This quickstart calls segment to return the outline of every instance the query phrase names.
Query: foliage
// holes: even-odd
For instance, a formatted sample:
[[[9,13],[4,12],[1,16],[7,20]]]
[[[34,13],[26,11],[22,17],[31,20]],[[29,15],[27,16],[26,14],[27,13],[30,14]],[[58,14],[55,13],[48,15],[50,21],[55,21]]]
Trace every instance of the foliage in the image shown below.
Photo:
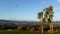
[[[41,19],[39,18],[43,17],[43,12],[38,12],[38,17],[36,18]]]
[[[53,7],[51,6],[47,7],[49,8],[45,8],[43,11],[45,12],[38,12],[38,18],[42,20],[41,21],[42,25],[41,23],[42,27],[40,28],[42,28],[41,32],[43,32],[43,24],[44,22],[48,22],[49,23],[51,32],[53,31],[53,26],[52,22],[53,18]],[[42,18],[41,19],[41,17],[42,17]]]
[[[5,30],[12,29],[16,29],[18,27],[14,25],[0,25],[0,30]]]
[[[22,31],[14,31],[16,30],[12,31],[0,30],[0,34],[40,34],[40,32],[34,32]],[[42,33],[45,34],[60,34],[60,28],[56,30],[59,30],[56,32],[51,33],[47,32]]]
[[[22,26],[18,26],[17,29],[18,31],[22,31],[23,26],[22,28]]]
[[[31,27],[30,32],[34,32],[34,27]]]

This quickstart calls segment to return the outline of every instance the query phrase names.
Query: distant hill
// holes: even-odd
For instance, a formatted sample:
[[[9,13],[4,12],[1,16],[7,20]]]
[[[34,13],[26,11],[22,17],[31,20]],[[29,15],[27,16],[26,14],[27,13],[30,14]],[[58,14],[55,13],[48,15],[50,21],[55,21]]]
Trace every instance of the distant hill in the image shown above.
[[[39,24],[41,22],[31,21],[20,21],[8,20],[0,20],[0,24],[12,24],[21,25],[30,24],[34,25],[32,24],[36,25],[34,24]]]
[[[40,25],[41,23],[42,22],[34,21],[20,21],[8,20],[0,20],[0,24],[10,24],[21,25],[31,25],[29,26],[36,25]],[[60,25],[60,21],[53,21],[53,24],[57,24]],[[45,22],[45,24],[46,24],[46,23]]]

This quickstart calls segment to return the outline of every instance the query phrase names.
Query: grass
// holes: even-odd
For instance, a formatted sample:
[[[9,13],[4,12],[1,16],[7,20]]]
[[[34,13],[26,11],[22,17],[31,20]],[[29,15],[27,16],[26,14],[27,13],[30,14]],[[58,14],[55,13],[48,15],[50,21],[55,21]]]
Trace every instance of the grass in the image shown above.
[[[22,32],[18,31],[6,31],[2,30],[1,29],[0,34],[39,34],[39,32],[33,32],[21,31]]]
[[[23,31],[19,32],[21,31],[12,31],[0,30],[0,34],[41,34],[38,32],[33,32]],[[49,32],[42,33],[45,34],[60,34],[60,28],[56,30],[58,30],[58,32],[48,33]]]

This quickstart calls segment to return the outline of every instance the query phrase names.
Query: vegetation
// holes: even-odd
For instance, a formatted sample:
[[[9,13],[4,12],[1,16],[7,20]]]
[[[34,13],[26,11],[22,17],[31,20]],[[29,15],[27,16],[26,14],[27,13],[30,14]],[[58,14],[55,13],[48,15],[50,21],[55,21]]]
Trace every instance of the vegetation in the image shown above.
[[[22,31],[12,31],[0,30],[0,34],[39,34],[39,32],[34,32]]]
[[[0,34],[42,34],[39,32],[35,32],[23,31],[19,31],[13,30],[9,31],[5,30],[0,30]],[[47,32],[42,33],[44,34],[59,34],[60,32],[60,28],[56,29],[59,31],[51,33]]]
[[[47,22],[48,22],[50,26],[50,32],[53,32],[53,22],[52,24],[53,16],[53,7],[51,6],[47,7],[49,8],[45,8],[43,12],[38,12],[38,19],[40,20],[41,24],[41,32],[43,33],[44,30],[43,29],[44,27],[43,26],[44,24],[42,23]]]
[[[36,26],[38,25],[34,26],[30,26],[26,27],[28,26],[23,26],[19,25],[17,26],[13,24],[14,25],[5,25],[7,24],[3,25],[0,25],[0,34],[40,34],[42,31],[43,34],[59,34],[60,30],[60,28],[56,27],[58,26],[53,26],[53,22],[52,24],[53,18],[53,7],[51,6],[47,7],[49,8],[45,8],[43,12],[38,12],[38,19],[40,20],[41,24],[41,25]],[[44,26],[44,25],[45,21],[46,22],[50,25]],[[9,21],[4,21],[7,22]],[[58,28],[58,29],[57,30],[57,28]],[[57,33],[57,31],[58,31],[58,32]],[[52,32],[53,32],[54,33],[52,33]]]

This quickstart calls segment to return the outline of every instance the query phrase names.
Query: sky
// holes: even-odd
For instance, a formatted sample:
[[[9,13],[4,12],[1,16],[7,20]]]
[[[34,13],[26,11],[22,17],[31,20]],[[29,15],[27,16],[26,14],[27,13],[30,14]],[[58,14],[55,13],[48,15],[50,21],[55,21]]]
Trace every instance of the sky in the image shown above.
[[[44,11],[42,10],[50,6],[53,6],[54,16],[53,20],[57,21],[55,20],[59,21],[60,19],[60,0],[0,0],[0,19],[13,20],[21,20],[34,21],[38,21],[40,19],[37,19],[37,13],[41,11]]]

